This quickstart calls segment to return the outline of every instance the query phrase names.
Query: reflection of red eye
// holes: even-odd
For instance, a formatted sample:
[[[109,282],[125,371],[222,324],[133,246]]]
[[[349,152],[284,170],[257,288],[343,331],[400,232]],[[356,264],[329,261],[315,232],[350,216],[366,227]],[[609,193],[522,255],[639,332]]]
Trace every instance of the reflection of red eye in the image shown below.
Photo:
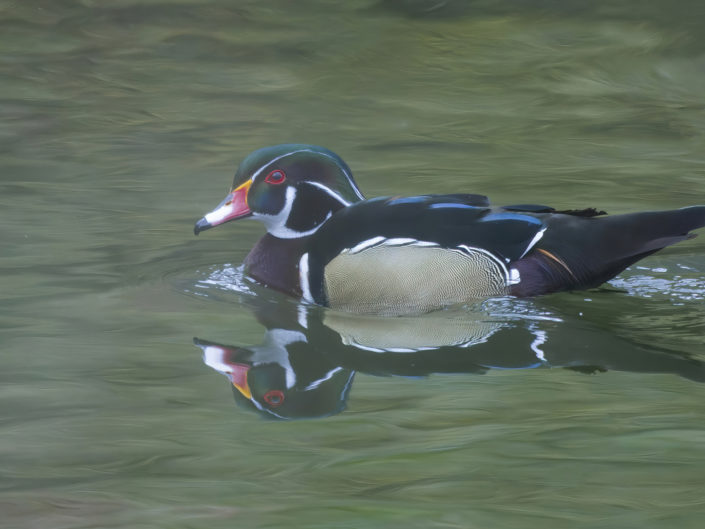
[[[271,390],[264,394],[263,398],[267,404],[273,407],[277,407],[284,403],[285,398],[283,392],[279,390]]]
[[[286,178],[286,176],[284,172],[280,170],[272,170],[267,176],[264,181],[270,184],[278,185],[284,182]]]

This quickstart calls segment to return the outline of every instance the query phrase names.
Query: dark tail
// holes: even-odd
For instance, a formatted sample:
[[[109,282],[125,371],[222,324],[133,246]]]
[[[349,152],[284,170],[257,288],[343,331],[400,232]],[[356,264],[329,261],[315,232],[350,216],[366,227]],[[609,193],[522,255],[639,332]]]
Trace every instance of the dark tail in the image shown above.
[[[691,231],[705,226],[705,206],[694,206],[675,210],[637,213],[590,218],[556,215],[549,218],[546,223],[548,227],[544,236],[531,254],[516,264],[522,277],[521,283],[517,285],[516,294],[522,296],[548,292],[595,287],[614,277],[630,265],[663,248],[695,236]]]

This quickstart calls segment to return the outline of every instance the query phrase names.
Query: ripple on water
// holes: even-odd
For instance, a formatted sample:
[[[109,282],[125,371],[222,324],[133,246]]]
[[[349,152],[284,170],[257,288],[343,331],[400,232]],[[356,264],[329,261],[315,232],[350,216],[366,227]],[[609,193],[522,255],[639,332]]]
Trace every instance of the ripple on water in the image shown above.
[[[205,271],[206,277],[201,278],[196,281],[195,288],[206,291],[214,289],[224,291],[230,291],[242,294],[255,295],[253,288],[255,285],[255,281],[247,276],[244,271],[244,266],[242,265],[236,267],[229,263],[218,267],[214,266]]]
[[[212,266],[206,269],[197,271],[198,278],[192,284],[182,285],[180,289],[189,294],[209,298],[221,299],[223,295],[232,294],[245,295],[252,299],[272,291],[245,274],[243,265],[237,266],[230,264]],[[480,314],[495,320],[508,321],[513,320],[559,321],[563,320],[545,307],[540,307],[531,299],[520,299],[508,297],[489,298],[476,303],[461,304],[447,307],[437,312],[443,312],[450,318],[461,318],[465,315],[471,315],[475,318]]]
[[[191,272],[184,272],[178,280],[174,282],[175,288],[188,295],[211,299],[222,300],[233,295],[242,296],[253,299],[259,295],[261,289],[266,289],[244,273],[244,265],[237,266],[228,263],[224,264],[214,265]]]
[[[677,306],[705,300],[705,276],[696,267],[676,263],[650,267],[639,265],[628,269],[625,273],[610,281],[609,285],[622,291],[628,296],[635,298],[646,298],[669,301],[671,305]],[[195,276],[185,277],[176,288],[187,294],[206,298],[219,299],[232,294],[243,295],[251,299],[272,293],[271,289],[260,284],[245,274],[243,265],[236,266],[228,263],[221,265],[215,265],[196,271]],[[451,317],[458,317],[465,313],[469,313],[475,316],[479,313],[501,320],[542,320],[559,322],[563,321],[560,315],[532,299],[521,299],[505,297],[487,299],[480,302],[449,307],[443,309]],[[592,301],[592,297],[588,296],[585,301]]]
[[[674,305],[682,305],[686,302],[701,301],[705,300],[705,277],[694,267],[676,263],[669,267],[660,266],[651,268],[640,265],[631,268],[631,274],[618,277],[608,282],[613,286],[624,291],[631,296],[649,298],[669,299]]]

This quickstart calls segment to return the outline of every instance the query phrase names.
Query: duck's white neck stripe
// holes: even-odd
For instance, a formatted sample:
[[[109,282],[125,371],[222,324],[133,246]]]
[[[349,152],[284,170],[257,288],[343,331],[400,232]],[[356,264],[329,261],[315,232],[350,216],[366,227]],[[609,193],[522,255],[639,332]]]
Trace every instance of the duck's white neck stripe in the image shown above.
[[[268,232],[275,237],[285,239],[290,239],[299,238],[311,235],[317,231],[321,224],[330,217],[332,213],[330,211],[323,222],[309,230],[305,231],[297,231],[287,227],[286,224],[292,209],[296,196],[296,189],[293,187],[288,187],[286,191],[285,202],[284,206],[280,212],[275,215],[271,215],[253,212],[253,216],[265,224]]]
[[[299,277],[300,285],[302,292],[302,298],[306,301],[310,303],[314,302],[310,289],[309,278],[309,254],[305,252],[302,256],[299,263]]]
[[[280,212],[275,215],[269,215],[263,213],[253,212],[253,216],[264,223],[268,232],[273,235],[280,238],[296,238],[303,235],[287,228],[285,225],[291,211],[296,195],[296,190],[292,187],[286,188],[285,203]]]
[[[261,221],[266,227],[268,232],[275,237],[285,239],[291,239],[304,237],[314,234],[320,227],[320,226],[332,216],[333,212],[329,211],[326,216],[321,222],[310,229],[305,231],[297,231],[286,226],[290,214],[297,194],[296,188],[292,187],[287,187],[285,198],[285,203],[281,211],[275,215],[270,215],[253,211],[253,217]],[[350,205],[325,186],[321,185],[319,187],[328,191],[336,200],[340,200],[345,206]],[[315,184],[311,182],[306,182],[310,184]]]

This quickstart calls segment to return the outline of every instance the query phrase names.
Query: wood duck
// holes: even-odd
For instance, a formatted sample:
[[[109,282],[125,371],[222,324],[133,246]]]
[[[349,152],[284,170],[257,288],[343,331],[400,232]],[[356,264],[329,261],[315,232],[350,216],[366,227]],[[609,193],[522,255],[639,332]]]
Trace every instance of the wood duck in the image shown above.
[[[447,305],[470,302],[497,296],[527,297],[560,291],[595,287],[610,279],[635,262],[663,248],[694,236],[690,231],[705,226],[705,205],[667,211],[643,212],[609,216],[592,208],[560,211],[547,206],[525,204],[497,207],[482,195],[460,194],[384,197],[365,199],[354,181],[350,169],[338,155],[322,147],[299,144],[285,144],[259,149],[245,158],[235,174],[232,190],[219,206],[196,223],[194,234],[232,220],[250,217],[265,223],[267,231],[245,258],[245,271],[254,279],[305,301],[346,311],[390,315],[427,312]]]

